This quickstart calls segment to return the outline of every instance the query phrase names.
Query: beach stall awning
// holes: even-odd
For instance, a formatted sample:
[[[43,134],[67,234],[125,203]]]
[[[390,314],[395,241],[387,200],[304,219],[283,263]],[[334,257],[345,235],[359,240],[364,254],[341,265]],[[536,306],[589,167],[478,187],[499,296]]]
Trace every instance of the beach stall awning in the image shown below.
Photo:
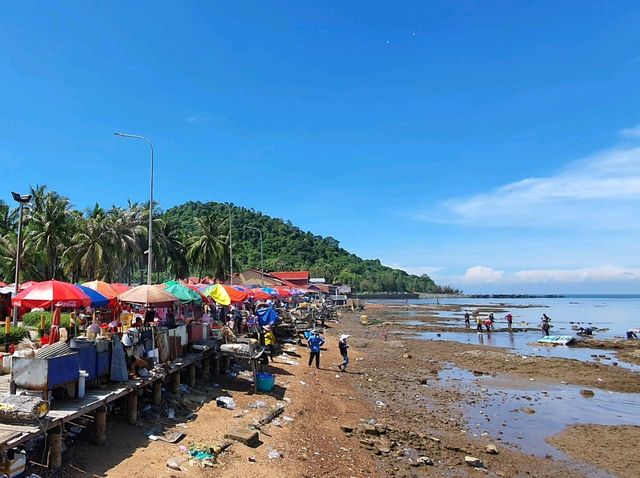
[[[55,306],[69,308],[73,308],[91,305],[91,298],[78,287],[72,284],[54,280],[37,283],[31,287],[20,292],[12,299],[13,305],[26,308],[43,308],[47,309]]]
[[[216,284],[207,288],[204,292],[205,295],[212,298],[215,302],[221,305],[226,306],[231,304],[231,299],[225,288],[220,284]]]
[[[119,291],[113,288],[112,285],[106,282],[96,280],[83,283],[82,286],[92,289],[98,292],[109,299],[113,299],[117,298],[118,294],[123,292],[128,289],[128,288],[119,292]]]
[[[292,295],[292,293],[290,289],[283,287],[276,287],[275,289],[280,297],[291,297]]]
[[[132,289],[132,287],[128,285],[119,283],[109,283],[110,287],[119,295],[131,289]]]
[[[168,281],[163,284],[166,291],[173,295],[179,299],[181,303],[186,304],[195,304],[202,305],[202,299],[199,293],[195,291],[183,284],[176,281]]]
[[[34,285],[38,284],[38,282],[34,281],[29,281],[19,285],[19,291],[25,290],[30,288]]]
[[[249,295],[246,291],[242,291],[235,288],[229,285],[221,284],[226,291],[230,298],[232,302],[237,303],[245,301],[249,296]]]
[[[273,294],[271,294],[260,288],[253,288],[252,291],[253,298],[257,300],[266,300],[271,299],[273,298]]]
[[[145,284],[133,288],[119,295],[118,298],[121,302],[136,304],[155,307],[169,307],[179,300],[178,298],[166,291],[162,285],[149,285]]]
[[[76,285],[76,287],[80,288],[86,295],[90,297],[91,301],[91,307],[98,308],[102,307],[106,307],[110,304],[111,300],[95,290],[85,286],[81,285]]]

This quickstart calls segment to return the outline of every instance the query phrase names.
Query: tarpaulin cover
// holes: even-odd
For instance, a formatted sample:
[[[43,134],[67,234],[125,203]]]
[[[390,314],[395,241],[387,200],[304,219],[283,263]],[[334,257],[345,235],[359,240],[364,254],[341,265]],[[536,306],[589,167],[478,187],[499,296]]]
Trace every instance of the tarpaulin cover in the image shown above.
[[[81,289],[84,293],[90,297],[91,301],[91,307],[97,308],[104,307],[108,306],[110,302],[110,299],[93,289],[82,285],[77,285],[77,287]]]
[[[277,321],[278,317],[277,312],[270,306],[268,307],[261,308],[256,311],[256,315],[258,316],[258,322],[260,326],[269,325],[273,325]]]
[[[217,303],[224,306],[227,306],[231,304],[231,299],[225,288],[220,284],[216,284],[211,286],[204,291],[205,295],[210,297]]]
[[[43,308],[47,309],[60,304],[61,307],[72,308],[91,305],[91,298],[78,287],[69,283],[52,280],[43,282],[37,283],[31,287],[20,292],[12,300],[14,306],[29,308]]]

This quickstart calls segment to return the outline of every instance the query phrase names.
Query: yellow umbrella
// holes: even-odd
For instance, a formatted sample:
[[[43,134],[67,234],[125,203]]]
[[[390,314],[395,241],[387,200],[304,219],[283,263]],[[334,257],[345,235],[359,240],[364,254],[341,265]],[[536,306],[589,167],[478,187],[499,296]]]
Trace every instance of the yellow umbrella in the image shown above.
[[[214,285],[209,287],[204,291],[204,295],[210,297],[217,303],[224,306],[227,306],[231,304],[231,299],[229,295],[223,286],[219,284]]]

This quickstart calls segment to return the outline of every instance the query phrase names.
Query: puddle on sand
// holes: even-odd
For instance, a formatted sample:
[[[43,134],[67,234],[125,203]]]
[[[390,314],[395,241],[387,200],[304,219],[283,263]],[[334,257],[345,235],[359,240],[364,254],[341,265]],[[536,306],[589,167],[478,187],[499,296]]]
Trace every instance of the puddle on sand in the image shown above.
[[[568,459],[565,454],[548,444],[544,439],[560,432],[567,426],[576,424],[623,425],[640,425],[640,414],[636,413],[640,405],[640,394],[620,393],[593,389],[594,397],[581,396],[580,390],[584,388],[571,385],[561,385],[518,379],[504,375],[490,376],[477,376],[471,372],[454,367],[448,367],[440,371],[439,376],[442,385],[463,388],[472,394],[469,402],[459,404],[468,422],[468,432],[479,437],[486,433],[505,444],[515,446],[526,452],[542,456],[549,455],[562,459]]]
[[[542,335],[537,332],[498,332],[478,334],[477,332],[441,332],[437,333],[431,332],[423,332],[416,335],[419,339],[432,340],[448,340],[466,343],[486,345],[504,348],[514,351],[522,355],[565,358],[578,360],[586,362],[597,362],[607,365],[616,365],[635,372],[640,372],[640,366],[621,361],[616,357],[614,352],[600,349],[595,349],[567,346],[544,345],[535,343]]]

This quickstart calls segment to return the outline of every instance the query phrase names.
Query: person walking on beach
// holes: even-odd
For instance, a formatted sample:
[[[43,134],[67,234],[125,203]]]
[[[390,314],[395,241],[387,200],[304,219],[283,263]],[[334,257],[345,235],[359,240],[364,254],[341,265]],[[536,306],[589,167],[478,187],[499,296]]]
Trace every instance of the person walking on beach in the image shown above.
[[[492,313],[490,313],[488,317],[488,319],[490,322],[490,326],[493,330],[494,326],[494,320],[495,322],[494,314]]]
[[[480,333],[482,333],[482,327],[483,323],[481,318],[478,314],[476,317],[477,332]]]
[[[324,345],[325,341],[320,335],[318,330],[314,329],[311,335],[308,340],[308,346],[310,350],[310,354],[309,359],[308,366],[311,366],[315,356],[316,368],[320,369],[320,354],[321,346]]]
[[[464,316],[465,326],[466,328],[470,328],[470,315],[467,311]]]
[[[275,335],[272,330],[270,325],[263,326],[264,333],[263,333],[265,349],[269,352],[272,364],[274,360],[275,352],[277,343]],[[265,352],[263,363],[269,363]]]
[[[488,319],[485,319],[484,323],[486,330],[487,333],[490,333],[492,325],[492,322],[490,318],[486,318]]]
[[[340,336],[338,347],[339,345],[339,350],[343,360],[342,364],[338,366],[341,371],[345,372],[349,362],[348,351],[349,346],[347,342],[348,335],[344,334]]]
[[[512,329],[512,325],[513,317],[511,313],[508,313],[505,317],[506,320],[508,325],[508,330],[511,331]]]
[[[543,315],[541,319],[542,324],[541,327],[543,332],[545,336],[549,336],[550,327],[550,323],[551,319],[547,315],[543,313]]]

